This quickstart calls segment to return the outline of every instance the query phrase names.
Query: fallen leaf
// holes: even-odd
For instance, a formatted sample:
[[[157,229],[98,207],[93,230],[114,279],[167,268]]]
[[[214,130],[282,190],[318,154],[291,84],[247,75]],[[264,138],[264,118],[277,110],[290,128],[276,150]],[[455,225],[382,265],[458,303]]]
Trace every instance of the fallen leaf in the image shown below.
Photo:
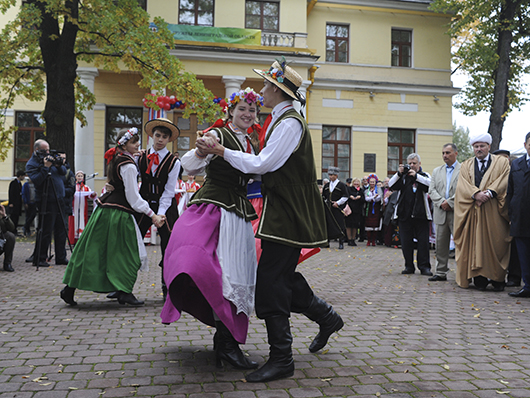
[[[447,365],[443,365],[443,368],[447,370],[450,370],[450,367]]]

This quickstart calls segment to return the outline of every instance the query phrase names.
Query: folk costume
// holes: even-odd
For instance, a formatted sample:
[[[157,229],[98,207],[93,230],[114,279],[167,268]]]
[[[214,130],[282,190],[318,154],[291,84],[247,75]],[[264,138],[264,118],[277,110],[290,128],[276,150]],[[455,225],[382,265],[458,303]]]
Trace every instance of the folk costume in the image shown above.
[[[179,215],[177,205],[175,198],[175,187],[177,183],[180,170],[180,160],[165,147],[159,151],[155,151],[153,146],[148,151],[141,154],[138,160],[138,165],[141,179],[140,194],[142,198],[148,202],[151,209],[157,214],[166,216],[166,221],[163,226],[157,229],[161,239],[161,245],[162,259],[159,265],[163,268],[163,260],[165,252],[173,226]],[[168,143],[172,142],[178,138],[180,131],[170,120],[163,118],[149,120],[145,125],[145,130],[148,135],[152,137],[158,127],[164,127],[171,132]],[[137,213],[135,216],[142,236],[144,236],[153,224],[151,218],[142,213]],[[165,284],[162,270],[162,291],[165,298],[167,291]]]
[[[61,298],[70,305],[77,305],[73,298],[75,288],[100,293],[119,292],[118,301],[122,304],[127,303],[135,305],[144,304],[131,294],[137,278],[137,272],[142,267],[147,268],[147,255],[141,234],[133,214],[137,212],[152,216],[154,213],[147,202],[141,198],[137,186],[138,168],[131,154],[124,152],[115,155],[113,167],[108,176],[109,182],[115,189],[106,193],[97,200],[98,206],[90,218],[86,227],[75,247],[62,280],[67,285],[61,292]],[[120,141],[126,138],[139,134],[136,128],[131,128],[119,142],[119,146],[125,144],[128,140]],[[112,149],[105,154],[108,160],[113,158]]]
[[[292,356],[292,336],[290,330],[289,317],[292,312],[304,313],[307,317],[320,325],[320,332],[309,347],[310,351],[315,352],[325,346],[330,335],[343,326],[343,321],[330,305],[316,296],[302,274],[296,271],[301,249],[328,246],[323,201],[316,182],[316,172],[309,129],[305,120],[293,107],[292,101],[277,102],[280,97],[274,91],[274,106],[271,115],[271,121],[265,133],[265,146],[258,156],[249,155],[242,152],[224,149],[224,159],[241,172],[262,175],[262,192],[264,196],[263,214],[256,234],[262,241],[262,253],[258,267],[256,290],[256,315],[265,320],[270,348],[270,357],[266,364],[258,370],[245,376],[248,382],[263,382],[291,376],[294,372],[294,362]],[[253,70],[288,95],[304,104],[305,100],[298,91],[303,78],[282,59],[273,63],[269,70]]]
[[[323,186],[322,195],[326,208],[326,220],[328,236],[328,240],[339,238],[339,249],[343,249],[343,244],[346,234],[345,218],[344,209],[347,203],[349,190],[345,184],[337,178],[333,181],[327,183]],[[329,175],[338,175],[339,171],[338,167],[329,167],[328,172]],[[336,207],[332,204],[337,204],[337,207]]]
[[[188,180],[183,183],[184,190],[185,190],[179,200],[178,211],[180,215],[188,208],[188,204],[192,197],[201,187],[195,180]]]
[[[88,198],[94,200],[98,195],[82,182],[76,182],[75,187],[75,192],[73,196],[72,204],[73,214],[69,218],[69,238],[71,243],[76,243],[84,230],[88,219]],[[83,171],[77,171],[76,177],[79,173]]]
[[[367,246],[376,246],[376,232],[381,231],[383,218],[382,216],[383,200],[383,190],[376,185],[372,188],[370,185],[365,191],[366,212],[365,217],[365,229],[367,236]],[[375,174],[368,175],[368,180],[375,178],[376,182],[379,180]]]
[[[469,287],[469,279],[474,278],[474,283],[477,288],[484,290],[488,284],[490,280],[499,284],[499,290],[503,290],[506,272],[509,262],[510,255],[509,246],[509,226],[508,205],[506,198],[510,168],[509,161],[505,157],[489,154],[489,159],[482,173],[476,157],[468,159],[461,164],[460,173],[455,195],[454,220],[454,238],[456,249],[456,281],[459,286],[465,288]],[[473,196],[480,191],[488,191],[492,195],[491,199],[479,206]]]
[[[204,184],[192,197],[185,212],[181,214],[174,227],[164,260],[164,276],[168,289],[168,296],[161,314],[162,323],[170,323],[179,319],[184,310],[205,324],[215,327],[214,345],[218,365],[225,361],[238,368],[249,369],[257,367],[257,363],[249,360],[243,355],[238,345],[245,343],[248,329],[249,317],[254,310],[257,261],[254,236],[251,221],[257,218],[256,212],[247,198],[247,184],[251,176],[236,170],[221,157],[211,155],[203,156],[196,149],[186,153],[181,160],[185,171],[194,175],[205,170],[207,177]],[[231,122],[208,130],[219,139],[221,144],[235,151],[253,154],[259,149],[253,146],[247,133]],[[260,97],[248,88],[235,93],[238,97],[227,101],[235,105],[240,99],[258,107]]]

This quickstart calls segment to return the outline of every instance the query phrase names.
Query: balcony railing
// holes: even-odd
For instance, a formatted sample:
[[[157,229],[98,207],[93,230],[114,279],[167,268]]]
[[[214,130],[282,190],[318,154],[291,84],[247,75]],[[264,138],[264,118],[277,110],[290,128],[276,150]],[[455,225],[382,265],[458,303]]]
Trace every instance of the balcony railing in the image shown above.
[[[293,33],[266,32],[262,31],[261,42],[262,46],[288,47],[294,47],[295,38],[295,34]]]

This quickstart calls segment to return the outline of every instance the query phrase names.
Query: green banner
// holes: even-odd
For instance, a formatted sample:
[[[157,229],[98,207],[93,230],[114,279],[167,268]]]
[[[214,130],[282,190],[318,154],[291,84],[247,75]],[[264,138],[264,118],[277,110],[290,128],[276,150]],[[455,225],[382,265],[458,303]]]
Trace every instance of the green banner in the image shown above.
[[[229,43],[251,45],[261,45],[261,30],[253,29],[229,28],[224,28],[186,25],[172,24],[168,24],[168,29],[173,33],[175,40],[221,43]],[[151,28],[157,29],[155,25],[151,23]]]

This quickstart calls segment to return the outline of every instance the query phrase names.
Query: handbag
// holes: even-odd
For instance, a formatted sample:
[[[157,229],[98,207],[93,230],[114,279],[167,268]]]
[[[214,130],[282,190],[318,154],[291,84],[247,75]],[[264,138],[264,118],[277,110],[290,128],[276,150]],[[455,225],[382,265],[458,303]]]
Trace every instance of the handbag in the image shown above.
[[[346,216],[349,216],[352,212],[348,204],[347,203],[343,210],[343,214]]]

